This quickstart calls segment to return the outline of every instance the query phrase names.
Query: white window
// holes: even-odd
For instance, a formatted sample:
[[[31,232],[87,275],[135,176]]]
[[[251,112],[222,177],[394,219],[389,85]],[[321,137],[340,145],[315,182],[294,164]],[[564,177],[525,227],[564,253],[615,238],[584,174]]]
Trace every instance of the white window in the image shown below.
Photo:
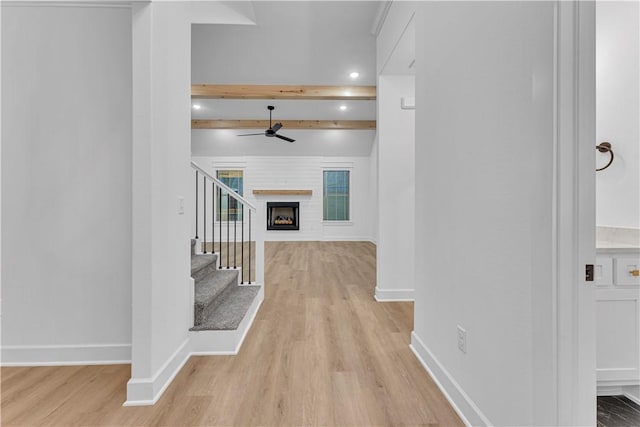
[[[242,221],[242,205],[232,197],[227,197],[227,193],[225,190],[219,189],[215,198],[221,203],[216,206],[216,217],[217,221]],[[243,170],[216,170],[216,177],[235,192],[241,196],[243,196]]]
[[[350,170],[323,170],[323,221],[350,221]]]

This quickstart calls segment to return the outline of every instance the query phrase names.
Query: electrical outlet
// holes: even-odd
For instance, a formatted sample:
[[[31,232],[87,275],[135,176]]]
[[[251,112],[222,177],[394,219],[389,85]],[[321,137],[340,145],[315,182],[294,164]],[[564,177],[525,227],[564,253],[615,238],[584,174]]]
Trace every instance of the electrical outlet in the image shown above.
[[[459,325],[457,327],[457,337],[458,347],[460,351],[466,354],[467,352],[467,331],[464,329]]]

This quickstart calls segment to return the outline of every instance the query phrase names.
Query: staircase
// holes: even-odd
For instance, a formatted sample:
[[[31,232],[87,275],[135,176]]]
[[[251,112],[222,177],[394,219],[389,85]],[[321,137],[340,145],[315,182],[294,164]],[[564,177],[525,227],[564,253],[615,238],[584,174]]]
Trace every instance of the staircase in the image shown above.
[[[189,332],[192,354],[207,355],[237,354],[264,298],[263,273],[263,260],[264,242],[259,229],[257,234],[252,220],[256,213],[256,207],[236,191],[192,161],[191,165],[195,172],[195,220],[193,224],[195,236],[191,241],[191,275],[193,283],[193,325]]]
[[[194,280],[195,287],[194,298],[194,326],[189,330],[194,331],[221,330],[237,330],[262,287],[258,285],[239,285],[239,269],[218,269],[218,254],[195,254],[196,241],[191,239],[191,275]]]

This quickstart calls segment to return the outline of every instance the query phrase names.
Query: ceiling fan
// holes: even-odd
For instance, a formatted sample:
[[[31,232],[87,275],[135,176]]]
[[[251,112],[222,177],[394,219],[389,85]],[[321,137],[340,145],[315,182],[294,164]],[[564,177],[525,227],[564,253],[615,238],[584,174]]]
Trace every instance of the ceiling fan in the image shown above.
[[[272,112],[275,107],[270,105],[267,107],[269,111],[269,117],[270,115],[269,124],[269,128],[262,133],[245,134],[237,135],[238,136],[246,136],[263,135],[267,137],[274,137],[293,143],[295,140],[282,135],[277,134],[277,131],[283,127],[282,123],[277,123],[272,126]]]

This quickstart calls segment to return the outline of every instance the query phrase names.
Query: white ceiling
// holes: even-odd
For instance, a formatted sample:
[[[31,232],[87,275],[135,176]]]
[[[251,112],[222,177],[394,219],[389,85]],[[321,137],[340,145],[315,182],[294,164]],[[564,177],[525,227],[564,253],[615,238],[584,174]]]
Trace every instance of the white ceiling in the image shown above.
[[[192,25],[192,83],[211,84],[347,85],[376,85],[375,36],[370,32],[380,3],[375,1],[251,1],[257,25]],[[263,137],[235,137],[241,130],[193,130],[192,154],[214,153],[218,155],[261,155],[281,153],[285,155],[369,155],[376,131],[314,130],[295,130],[283,128],[279,133],[297,139],[295,144],[284,143]],[[193,104],[202,105],[200,110],[191,109],[193,119],[268,119],[267,105],[274,105],[273,120],[376,120],[376,101],[225,100],[193,100]],[[354,80],[348,76],[353,70],[360,73],[359,78]],[[347,105],[345,112],[339,109],[339,105]],[[271,146],[275,150],[265,151],[266,146]],[[242,2],[247,10],[248,2]]]
[[[197,24],[192,26],[192,83],[241,84],[298,84],[321,85],[376,85],[375,64],[375,37],[370,31],[378,6],[378,1],[255,1],[253,5],[257,25],[211,25]],[[360,73],[358,80],[351,80],[349,73],[354,70]]]

